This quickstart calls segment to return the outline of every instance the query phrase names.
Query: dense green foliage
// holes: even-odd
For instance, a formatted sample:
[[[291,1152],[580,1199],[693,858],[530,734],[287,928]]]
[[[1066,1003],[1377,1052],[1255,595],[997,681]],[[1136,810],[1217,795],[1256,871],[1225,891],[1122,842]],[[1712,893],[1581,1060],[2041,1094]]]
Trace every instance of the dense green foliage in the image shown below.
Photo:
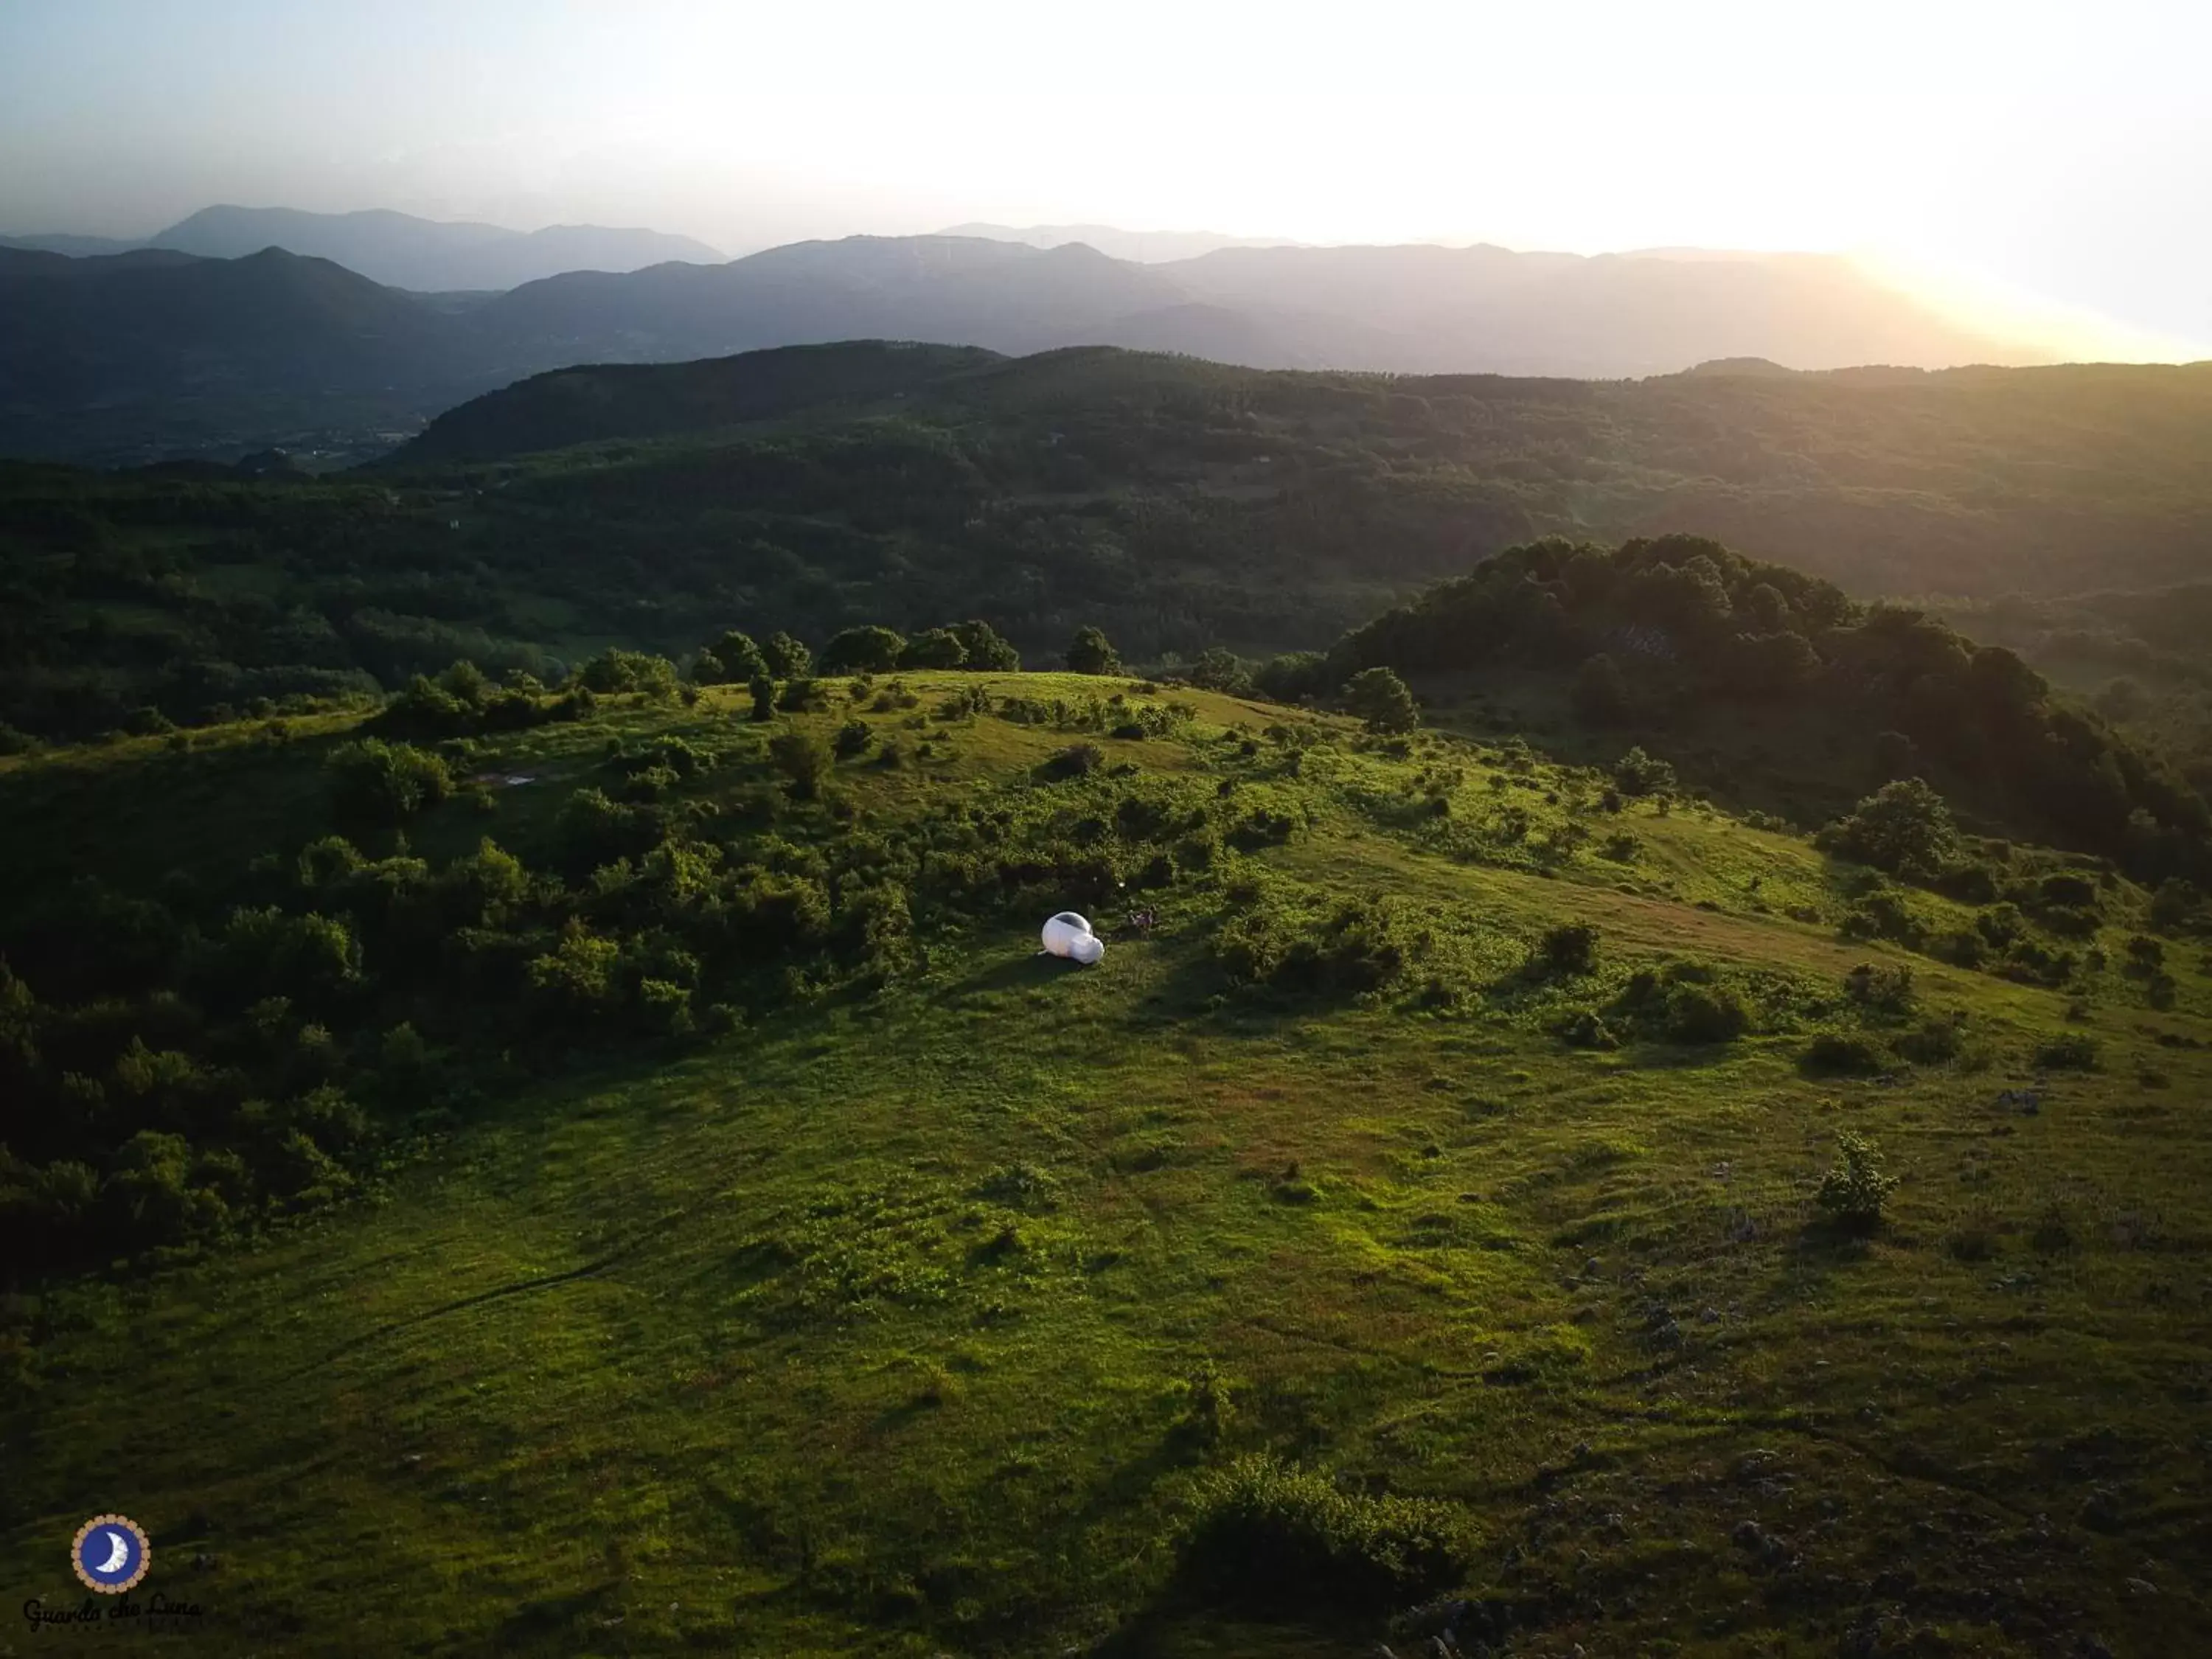
[[[1081,809],[1046,786],[1091,776],[1103,759],[1095,744],[1068,750],[1010,805],[937,811],[889,836],[857,830],[821,805],[836,770],[876,748],[877,727],[856,712],[824,737],[811,723],[781,722],[762,744],[735,703],[704,729],[634,743],[612,737],[556,811],[513,851],[445,819],[495,811],[495,791],[534,788],[537,779],[487,772],[459,786],[441,753],[374,736],[289,745],[321,757],[324,831],[210,883],[152,881],[146,869],[15,896],[0,923],[7,1014],[4,1243],[13,1261],[40,1267],[75,1262],[90,1250],[194,1244],[283,1210],[326,1202],[375,1167],[392,1137],[436,1127],[449,1109],[506,1078],[526,1049],[555,1066],[576,1047],[725,1031],[793,997],[896,975],[915,963],[916,915],[939,927],[1005,907],[1172,882],[1178,858],[1203,867],[1220,839],[1246,836],[1249,808],[1183,792],[1090,788]],[[1186,708],[1127,698],[995,698],[981,688],[949,699],[939,717],[1157,735],[1188,720]],[[666,662],[610,652],[579,672],[643,708],[668,703]],[[184,754],[173,762],[190,790],[233,773],[236,754]],[[788,805],[759,788],[706,805],[697,793],[733,775],[780,776]],[[847,707],[896,717],[919,701],[897,681],[866,701],[858,681]],[[402,833],[441,807],[441,858],[419,854]],[[420,728],[420,696],[410,692],[372,724]],[[784,688],[803,713],[827,696],[795,680]],[[525,730],[544,720],[508,719],[478,730]],[[443,682],[468,691],[477,682],[458,667]]]
[[[2212,819],[2202,796],[2165,763],[2063,700],[2010,650],[1977,645],[1918,611],[1885,605],[1857,605],[1836,587],[1788,568],[1746,559],[1710,541],[1680,536],[1628,542],[1615,549],[1553,539],[1511,550],[1349,634],[1329,658],[1339,677],[1382,665],[1431,681],[1505,664],[1572,679],[1569,699],[1579,716],[1596,725],[1634,724],[1652,744],[1743,708],[1805,711],[1832,747],[1854,749],[1832,769],[1846,776],[1893,773],[1891,785],[1838,828],[1839,850],[1880,867],[1932,877],[1955,847],[1949,811],[1924,780],[1893,775],[1903,768],[1922,772],[1996,824],[2116,857],[2147,877],[2205,873]],[[1642,746],[1619,781],[1626,793],[1646,793]]]
[[[1897,1184],[1897,1179],[1883,1173],[1877,1152],[1862,1137],[1847,1130],[1838,1135],[1837,1161],[1823,1178],[1817,1196],[1821,1208],[1840,1228],[1856,1232],[1871,1231],[1880,1224],[1884,1206]]]
[[[1332,1613],[1388,1611],[1451,1585],[1465,1569],[1468,1522],[1448,1505],[1429,1501],[1344,1492],[1322,1474],[1285,1467],[1271,1459],[1253,1456],[1216,1473],[1200,1492],[1200,1516],[1183,1556],[1189,1577],[1211,1593],[1271,1610],[1303,1605]]]
[[[1373,666],[1358,671],[1346,683],[1345,690],[1351,710],[1363,720],[1370,732],[1385,734],[1398,734],[1411,731],[1418,723],[1418,710],[1413,696],[1402,680],[1387,666]]]
[[[2182,579],[2209,511],[2201,495],[2212,372],[2160,369],[1976,371],[1922,376],[1675,377],[1628,385],[1273,374],[1098,349],[1006,362],[971,352],[852,344],[656,368],[567,370],[453,412],[418,445],[371,474],[255,478],[219,467],[170,467],[109,475],[16,465],[0,467],[0,726],[40,737],[78,737],[165,719],[189,723],[308,697],[390,690],[460,658],[547,680],[610,645],[676,657],[736,626],[755,636],[777,678],[807,671],[780,663],[764,629],[788,629],[817,646],[854,626],[924,630],[948,617],[979,617],[1032,660],[1058,659],[1078,626],[1101,627],[1132,662],[1316,649],[1416,589],[1547,530],[1626,536],[1655,524],[1698,531],[1838,580],[1859,595],[1930,589],[1979,596]],[[1753,613],[1761,656],[1734,672],[1787,679],[1807,665]],[[2212,729],[2184,708],[2157,718],[2179,732]],[[1280,664],[1269,690],[1297,684],[1296,661]],[[2091,412],[2110,441],[2084,444]]]

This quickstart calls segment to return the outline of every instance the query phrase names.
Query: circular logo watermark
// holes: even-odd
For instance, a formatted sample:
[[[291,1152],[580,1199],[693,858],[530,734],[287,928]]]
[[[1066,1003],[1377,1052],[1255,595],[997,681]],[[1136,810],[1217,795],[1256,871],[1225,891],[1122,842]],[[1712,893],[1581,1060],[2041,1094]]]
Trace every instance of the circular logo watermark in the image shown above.
[[[89,1589],[104,1594],[119,1594],[133,1589],[145,1577],[150,1564],[150,1545],[143,1529],[126,1516],[108,1513],[89,1519],[76,1533],[71,1547],[71,1563],[77,1577]]]

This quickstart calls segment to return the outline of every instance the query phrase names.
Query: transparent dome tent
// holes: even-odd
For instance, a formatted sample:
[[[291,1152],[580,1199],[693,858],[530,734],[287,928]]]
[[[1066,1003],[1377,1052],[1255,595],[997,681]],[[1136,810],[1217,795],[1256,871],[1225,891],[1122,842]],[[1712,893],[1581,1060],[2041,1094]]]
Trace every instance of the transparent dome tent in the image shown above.
[[[1088,919],[1074,912],[1061,912],[1051,916],[1042,926],[1041,935],[1044,953],[1093,966],[1103,957],[1104,943],[1094,934]]]

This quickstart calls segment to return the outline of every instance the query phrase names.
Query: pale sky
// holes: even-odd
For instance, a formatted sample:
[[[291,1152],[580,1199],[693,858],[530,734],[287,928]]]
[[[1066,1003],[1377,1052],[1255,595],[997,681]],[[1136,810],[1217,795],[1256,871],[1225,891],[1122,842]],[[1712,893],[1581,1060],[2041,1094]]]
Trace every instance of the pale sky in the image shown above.
[[[2100,3],[1653,0],[1351,4],[821,0],[771,4],[580,0],[0,0],[0,231],[146,234],[214,201],[337,210],[377,206],[517,226],[588,222],[686,232],[735,254],[803,237],[932,230],[958,221],[1085,222],[1329,241],[1474,240],[1585,252],[1679,246],[1867,252],[1959,275],[2212,353],[2212,0],[2105,0]]]

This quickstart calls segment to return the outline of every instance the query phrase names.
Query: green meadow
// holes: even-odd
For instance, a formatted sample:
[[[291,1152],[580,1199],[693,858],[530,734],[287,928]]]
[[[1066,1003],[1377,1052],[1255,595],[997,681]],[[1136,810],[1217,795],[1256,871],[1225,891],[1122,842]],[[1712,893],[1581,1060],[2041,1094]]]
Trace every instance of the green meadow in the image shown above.
[[[961,811],[1114,817],[1136,798],[1261,829],[1085,905],[1108,949],[1089,970],[1036,953],[1046,902],[920,913],[897,970],[754,1000],[696,1029],[543,1059],[503,1031],[483,1089],[390,1145],[343,1198],[273,1212],[228,1240],[43,1282],[9,1299],[27,1354],[6,1401],[0,1583],[73,1605],[68,1541],[88,1514],[129,1514],[153,1539],[152,1590],[204,1608],[187,1639],[221,1653],[1335,1656],[1427,1653],[1442,1630],[1467,1654],[2181,1656],[2203,1638],[2212,1552],[2209,982],[2201,944],[2163,935],[2160,1007],[2130,969],[2151,896],[2093,860],[2094,918],[2063,988],[1969,968],[1853,928],[1870,873],[1691,793],[1620,794],[1606,771],[1468,728],[1379,738],[1344,718],[1115,678],[903,673],[896,697],[826,678],[824,706],[755,722],[742,688],[708,688],[691,705],[609,696],[588,719],[469,739],[461,770],[490,779],[407,824],[409,851],[438,866],[490,836],[534,866],[611,751],[672,736],[712,757],[669,798],[805,847]],[[116,870],[161,866],[210,887],[260,854],[287,865],[331,828],[325,760],[361,717],[344,713],[0,759],[10,866],[25,892],[81,873],[88,844]],[[870,741],[800,801],[782,795],[764,741],[861,721]],[[1820,1202],[1849,1133],[1895,1179],[1874,1223]],[[1140,738],[1005,710],[1107,695],[1159,714]],[[1905,882],[1886,889],[1921,939],[1972,927],[1986,907]],[[1302,1533],[1299,1472],[1341,1493],[1362,1545]],[[1433,1571],[1392,1554],[1398,1499],[1449,1542]],[[90,1647],[100,1633],[40,1630],[9,1611],[0,1654]],[[1292,1522],[1229,1528],[1223,1492],[1257,1479]],[[1334,1594],[1321,1569],[1380,1574],[1387,1594]]]

